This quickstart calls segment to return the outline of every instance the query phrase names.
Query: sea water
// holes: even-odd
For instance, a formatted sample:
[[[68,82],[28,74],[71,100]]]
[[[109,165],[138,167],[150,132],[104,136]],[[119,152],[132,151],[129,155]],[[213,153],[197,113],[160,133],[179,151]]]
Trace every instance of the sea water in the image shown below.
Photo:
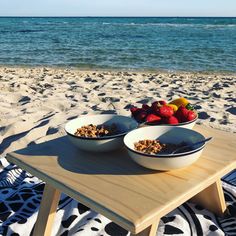
[[[82,18],[78,17],[62,18],[64,17],[48,18],[13,18],[15,17],[6,18],[2,17],[0,20],[0,65],[35,66],[55,66],[104,69],[147,70],[168,70],[173,71],[177,70],[188,71],[221,71],[236,72],[236,18],[160,18],[144,17],[138,18],[130,17],[124,18],[114,17],[100,17],[96,18],[86,17]]]

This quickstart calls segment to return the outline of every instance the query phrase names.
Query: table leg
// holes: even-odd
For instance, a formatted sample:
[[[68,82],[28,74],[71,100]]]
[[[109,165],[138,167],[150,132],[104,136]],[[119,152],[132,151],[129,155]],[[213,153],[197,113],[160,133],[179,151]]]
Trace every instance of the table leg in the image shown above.
[[[190,198],[191,201],[200,205],[214,213],[218,215],[222,216],[226,210],[226,206],[224,196],[222,187],[220,179],[218,179],[218,180],[207,188],[202,191],[196,195],[191,199]]]
[[[54,218],[58,204],[60,198],[61,192],[50,185],[46,183],[45,186],[42,199],[41,202],[39,211],[35,226],[33,233],[33,236],[50,236]]]
[[[158,226],[159,222],[159,220],[156,220],[152,225],[140,232],[136,234],[132,234],[131,232],[130,236],[156,236]]]

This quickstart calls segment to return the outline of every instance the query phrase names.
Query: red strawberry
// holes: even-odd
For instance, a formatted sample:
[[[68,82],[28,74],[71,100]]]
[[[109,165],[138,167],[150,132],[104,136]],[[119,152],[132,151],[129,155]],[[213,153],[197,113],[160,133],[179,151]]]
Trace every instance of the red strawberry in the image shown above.
[[[167,103],[167,102],[163,100],[159,100],[161,101],[157,101],[162,105],[166,105]]]
[[[146,115],[147,117],[147,112],[146,112],[142,110],[143,111],[141,111],[134,115],[134,119],[138,122],[140,123],[144,121],[145,121]]]
[[[138,113],[142,112],[144,110],[141,108],[134,107],[130,108],[130,110],[132,114],[133,117],[134,115],[134,117],[138,115]]]
[[[152,111],[156,113],[156,112],[159,108],[159,104],[156,100],[156,102],[153,102],[151,106]]]
[[[150,108],[149,105],[145,104],[143,104],[142,107],[142,109],[146,110]]]
[[[149,113],[151,109],[151,107],[149,105],[145,104],[143,104],[142,107],[143,110]]]
[[[157,111],[158,111],[160,107],[167,104],[166,101],[162,100],[160,101],[156,101],[152,103],[151,108],[153,111],[153,112],[157,113]]]
[[[149,114],[148,116],[147,114],[146,121],[146,122],[151,123],[155,123],[160,121],[161,119],[162,118],[154,114]]]
[[[170,117],[164,119],[165,124],[178,124],[179,123],[178,119],[174,116],[170,116]]]
[[[162,106],[161,106],[157,112],[158,115],[165,118],[167,117],[171,117],[174,113],[173,109],[171,107],[164,105]]]
[[[131,113],[133,114],[139,110],[137,109],[141,109],[136,107],[136,106],[134,106],[130,108]]]
[[[191,110],[189,110],[188,113],[187,117],[187,121],[191,121],[195,119],[197,116],[195,112]]]
[[[175,115],[179,122],[186,122],[187,120],[189,110],[184,107],[185,106],[180,106],[176,112]]]

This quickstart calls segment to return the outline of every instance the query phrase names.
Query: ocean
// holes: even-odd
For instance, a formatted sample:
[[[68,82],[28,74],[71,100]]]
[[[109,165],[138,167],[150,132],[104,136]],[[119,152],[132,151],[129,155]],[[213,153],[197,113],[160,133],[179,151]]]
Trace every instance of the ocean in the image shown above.
[[[79,17],[51,17],[47,18],[29,17],[10,17],[8,18],[0,17],[0,65],[23,66],[47,66],[74,67],[86,69],[155,70],[180,71],[204,71],[227,72],[236,72],[236,18],[196,18],[186,17],[182,18],[174,17],[167,18],[151,17]]]

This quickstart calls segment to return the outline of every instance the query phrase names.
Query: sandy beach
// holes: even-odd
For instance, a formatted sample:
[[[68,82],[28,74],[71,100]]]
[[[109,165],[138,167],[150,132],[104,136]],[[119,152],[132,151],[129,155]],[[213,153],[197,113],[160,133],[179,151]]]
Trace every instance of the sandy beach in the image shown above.
[[[73,69],[45,68],[44,67],[28,68],[24,68],[0,67],[0,153],[2,158],[8,152],[36,143],[59,136],[64,135],[64,124],[69,120],[81,115],[99,113],[114,113],[126,115],[130,115],[129,109],[131,105],[140,105],[147,102],[152,102],[159,99],[171,100],[180,96],[188,98],[198,111],[199,117],[198,123],[230,132],[236,132],[236,74],[194,73],[143,72],[107,71],[84,71]]]

